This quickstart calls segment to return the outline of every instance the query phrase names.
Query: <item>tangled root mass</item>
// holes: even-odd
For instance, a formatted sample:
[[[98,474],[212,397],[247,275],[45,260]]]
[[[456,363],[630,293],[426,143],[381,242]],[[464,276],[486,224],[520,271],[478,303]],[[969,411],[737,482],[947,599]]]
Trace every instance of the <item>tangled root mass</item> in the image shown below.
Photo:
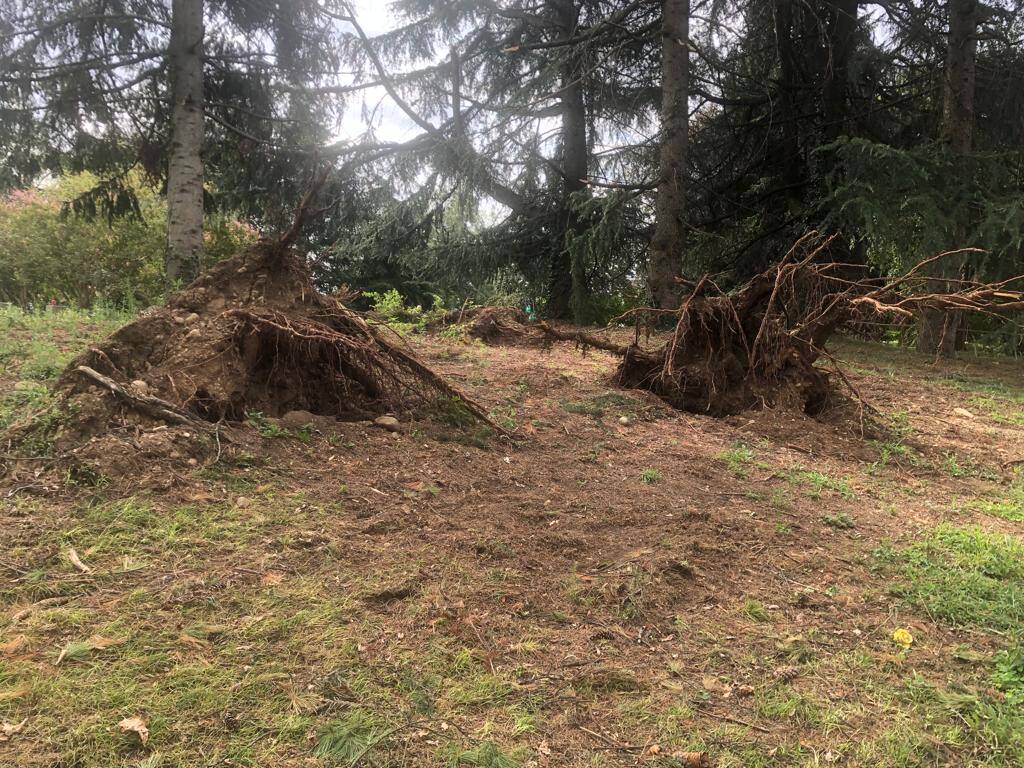
[[[58,384],[69,399],[96,393],[96,378],[82,374],[85,367],[121,384],[127,393],[159,399],[203,421],[236,421],[255,411],[274,417],[294,410],[355,420],[383,412],[402,413],[440,398],[456,398],[479,419],[489,420],[485,411],[419,361],[396,336],[343,306],[338,299],[315,291],[305,261],[278,242],[263,242],[212,267],[162,307],[152,308],[99,345],[89,349],[68,366]],[[85,432],[104,430],[108,413],[87,408],[80,429]],[[110,408],[124,408],[112,397],[104,396]]]

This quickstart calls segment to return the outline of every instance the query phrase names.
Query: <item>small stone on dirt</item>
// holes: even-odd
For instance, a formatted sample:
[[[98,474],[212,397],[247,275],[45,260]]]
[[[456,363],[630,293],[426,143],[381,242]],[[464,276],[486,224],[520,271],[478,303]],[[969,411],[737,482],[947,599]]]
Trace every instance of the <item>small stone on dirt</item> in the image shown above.
[[[149,385],[145,381],[140,379],[135,379],[137,380],[132,381],[131,386],[133,390],[140,395],[149,395]]]
[[[397,418],[390,416],[381,416],[374,419],[373,424],[391,432],[396,432],[400,431],[401,427],[400,423]]]
[[[235,499],[235,506],[240,509],[245,509],[251,507],[253,501],[247,497],[240,496]]]
[[[187,315],[184,319],[184,324],[189,325],[193,325],[200,320],[200,316],[194,312]]]
[[[316,416],[308,410],[294,410],[286,413],[280,419],[281,425],[287,429],[298,430],[316,422]]]
[[[620,425],[627,426],[631,424],[631,420],[626,416],[621,416],[618,420]]]

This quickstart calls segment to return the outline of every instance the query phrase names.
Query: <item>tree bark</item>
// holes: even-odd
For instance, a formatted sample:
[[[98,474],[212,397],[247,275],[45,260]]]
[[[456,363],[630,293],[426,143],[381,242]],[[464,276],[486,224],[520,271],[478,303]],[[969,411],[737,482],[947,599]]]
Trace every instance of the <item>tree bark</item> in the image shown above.
[[[577,194],[587,190],[588,150],[586,111],[581,77],[582,67],[578,57],[571,48],[566,54],[561,73],[561,150],[560,165],[564,176],[561,182],[561,203],[553,247],[547,307],[547,316],[558,319],[567,319],[578,313],[579,300],[585,296],[584,276],[574,269],[570,246],[572,240],[584,232],[585,224],[579,214]],[[577,28],[579,10],[575,0],[560,0],[556,6],[560,33],[567,39],[573,37]]]
[[[949,25],[948,46],[946,63],[943,107],[942,138],[960,161],[971,152],[973,139],[977,41],[977,29],[980,19],[980,5],[978,0],[948,0]],[[954,358],[958,339],[962,334],[959,327],[964,319],[961,313],[931,309],[922,311],[918,326],[918,351],[946,358]],[[961,276],[965,265],[947,261],[938,266],[928,285],[929,293],[949,290],[949,279]],[[967,247],[967,233],[964,212],[957,212],[952,248]]]
[[[685,180],[688,142],[689,34],[689,0],[663,0],[662,61],[662,138],[659,163],[660,179],[657,193],[655,230],[650,246],[649,269],[649,285],[654,305],[665,309],[677,309],[681,300],[681,286],[674,278],[681,277],[685,234]]]
[[[773,13],[776,53],[779,63],[779,98],[778,113],[782,128],[782,152],[778,160],[781,166],[781,173],[787,207],[794,209],[802,206],[802,181],[804,174],[804,160],[800,152],[799,124],[797,109],[797,97],[801,90],[800,73],[797,58],[797,45],[795,39],[797,33],[794,9],[794,0],[773,0]]]
[[[848,110],[847,105],[849,78],[849,64],[853,50],[860,0],[829,0],[829,9],[827,50],[828,54],[823,81],[823,102],[824,134],[829,141],[834,141],[847,133],[849,127],[847,123]]]
[[[179,282],[189,283],[197,275],[203,242],[203,166],[201,154],[203,137],[203,0],[172,0],[172,24],[169,49],[169,66],[172,98],[171,133],[167,187],[168,213],[165,267],[168,283],[172,286]]]

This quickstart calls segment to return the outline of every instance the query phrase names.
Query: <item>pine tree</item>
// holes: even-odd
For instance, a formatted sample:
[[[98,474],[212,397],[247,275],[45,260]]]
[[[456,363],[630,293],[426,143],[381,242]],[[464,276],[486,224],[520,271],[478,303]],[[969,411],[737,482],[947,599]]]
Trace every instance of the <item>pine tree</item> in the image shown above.
[[[334,49],[335,32],[315,2],[207,3],[202,0],[174,0],[170,7],[145,0],[55,0],[49,3],[2,0],[4,24],[0,33],[0,147],[7,173],[1,181],[8,186],[29,184],[44,173],[91,170],[104,179],[98,187],[69,204],[78,213],[130,214],[135,204],[125,177],[130,169],[140,164],[152,178],[166,183],[168,199],[168,242],[166,269],[169,279],[189,281],[198,269],[204,205],[204,158],[213,157],[213,186],[228,196],[240,188],[247,197],[267,202],[295,190],[258,182],[261,173],[273,178],[284,160],[295,174],[295,157],[311,157],[324,138],[337,104],[305,98],[306,89],[337,78],[339,61]],[[250,172],[239,175],[227,166],[246,162]]]

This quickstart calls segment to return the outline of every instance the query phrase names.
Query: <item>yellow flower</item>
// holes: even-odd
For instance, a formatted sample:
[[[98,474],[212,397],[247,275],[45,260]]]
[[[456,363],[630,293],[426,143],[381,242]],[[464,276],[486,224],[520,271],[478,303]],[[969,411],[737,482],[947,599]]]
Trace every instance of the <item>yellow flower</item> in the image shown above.
[[[914,639],[911,633],[907,629],[899,628],[893,632],[892,637],[893,642],[905,649],[907,649],[913,644]]]

